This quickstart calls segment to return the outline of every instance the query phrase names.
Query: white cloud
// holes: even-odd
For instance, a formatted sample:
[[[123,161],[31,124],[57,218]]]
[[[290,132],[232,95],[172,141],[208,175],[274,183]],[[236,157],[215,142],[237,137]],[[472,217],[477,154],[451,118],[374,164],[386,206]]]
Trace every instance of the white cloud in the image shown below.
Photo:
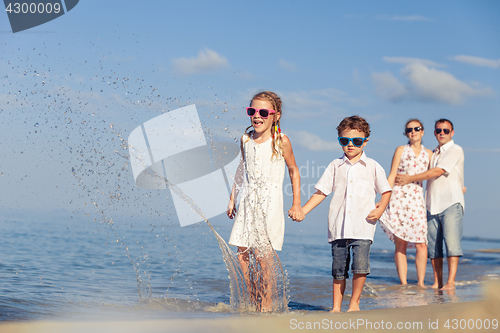
[[[325,141],[318,136],[314,134],[304,131],[287,131],[287,134],[290,138],[294,145],[297,145],[308,150],[317,151],[342,151],[337,141],[332,142]]]
[[[399,100],[408,93],[407,89],[404,86],[400,81],[389,72],[383,73],[372,73],[372,80],[375,86],[375,90],[376,94],[383,98],[388,100],[395,101]]]
[[[430,19],[420,15],[412,15],[408,16],[394,16],[390,17],[391,20],[398,21],[429,21]]]
[[[229,68],[229,63],[226,58],[221,56],[214,51],[207,48],[203,49],[205,50],[200,50],[196,58],[178,58],[172,60],[174,66],[174,70],[179,73],[183,75],[197,74],[202,73],[206,73]]]
[[[287,60],[281,59],[278,62],[279,67],[280,67],[286,70],[291,72],[295,72],[297,71],[297,67],[294,63],[286,61]]]
[[[500,148],[474,148],[464,147],[464,151],[468,153],[491,154],[500,154]]]
[[[454,105],[462,104],[467,97],[476,96],[486,96],[492,93],[491,88],[487,87],[483,87],[477,83],[468,84],[459,80],[449,73],[445,71],[435,69],[421,62],[410,62],[401,71],[401,75],[404,79],[404,83],[390,73],[373,73],[372,78],[375,88],[375,92],[383,98],[394,102],[406,98],[414,99],[427,102],[433,102],[444,103]]]
[[[431,68],[421,64],[413,64],[406,67],[402,70],[402,74],[407,78],[412,89],[422,100],[429,101],[441,102],[455,105],[463,103],[466,97],[473,96],[483,96],[491,93],[491,89],[480,87],[476,89],[459,80],[449,73]]]
[[[323,89],[306,91],[299,91],[284,93],[279,93],[285,102],[284,105],[284,109],[290,117],[297,118],[301,118],[305,116],[310,117],[322,117],[326,122],[334,116],[344,115],[346,107],[359,106],[363,106],[367,103],[361,98],[354,98],[349,96],[346,92],[333,88],[327,88]]]
[[[456,56],[450,58],[459,62],[460,62],[476,66],[478,66],[496,68],[500,68],[500,59],[489,59],[472,56],[463,55],[460,55]]]
[[[334,112],[335,108],[327,101],[311,96],[311,92],[299,92],[281,93],[280,95],[285,102],[284,107],[284,111],[292,117],[297,118],[301,118],[306,115],[309,117],[323,117],[329,113]]]
[[[418,58],[404,57],[383,57],[383,60],[389,63],[395,63],[399,64],[408,65],[417,63],[418,64],[422,64],[426,66],[439,67],[444,67],[444,66],[430,60]]]
[[[405,15],[407,16],[399,15],[392,16],[386,15],[380,15],[376,17],[380,20],[397,21],[406,21],[410,22],[425,21],[430,21],[430,19],[426,17],[419,15]]]
[[[360,81],[360,74],[358,70],[354,68],[352,76],[353,83],[358,84]]]

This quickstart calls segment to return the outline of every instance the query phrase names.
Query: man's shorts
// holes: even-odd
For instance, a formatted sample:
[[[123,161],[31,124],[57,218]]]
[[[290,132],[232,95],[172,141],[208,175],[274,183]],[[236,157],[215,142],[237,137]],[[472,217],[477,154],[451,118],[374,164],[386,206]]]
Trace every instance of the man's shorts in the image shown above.
[[[350,249],[352,249],[352,259],[351,272],[354,274],[369,274],[370,272],[369,260],[370,248],[372,241],[364,239],[341,239],[331,242],[332,250],[332,275],[335,280],[343,280],[349,277],[348,270],[349,272],[349,265],[351,258]]]
[[[461,247],[461,243],[463,228],[463,208],[460,203],[456,203],[445,210],[441,213],[432,216],[428,211],[427,214],[428,238],[428,257],[432,259],[437,258],[443,258],[443,241],[445,242],[447,257],[458,256],[462,256],[463,252]]]

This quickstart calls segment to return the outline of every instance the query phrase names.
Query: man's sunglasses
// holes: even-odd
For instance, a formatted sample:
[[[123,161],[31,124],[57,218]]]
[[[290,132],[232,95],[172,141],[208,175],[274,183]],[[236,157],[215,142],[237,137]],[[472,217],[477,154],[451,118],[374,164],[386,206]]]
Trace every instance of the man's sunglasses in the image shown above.
[[[260,114],[260,117],[264,119],[268,118],[269,114],[276,113],[276,111],[274,110],[262,109],[258,109],[250,107],[246,107],[247,115],[251,117],[255,115],[256,113]]]
[[[358,147],[362,146],[366,138],[358,137],[352,138],[342,137],[338,137],[339,144],[342,146],[347,146],[351,141],[354,146]]]
[[[405,131],[407,134],[412,132],[413,130],[417,132],[421,131],[422,129],[422,127],[420,126],[418,127],[410,128],[406,128]]]
[[[440,134],[442,130],[447,136],[451,131],[449,130],[451,129],[444,129],[436,128],[435,131],[436,134]]]

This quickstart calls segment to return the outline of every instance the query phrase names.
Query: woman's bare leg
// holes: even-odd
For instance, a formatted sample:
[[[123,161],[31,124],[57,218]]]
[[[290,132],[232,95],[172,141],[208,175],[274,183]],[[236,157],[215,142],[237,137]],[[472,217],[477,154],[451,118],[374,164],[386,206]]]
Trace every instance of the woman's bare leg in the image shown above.
[[[395,236],[394,235],[395,241],[395,250],[394,259],[401,285],[407,285],[407,258],[406,254],[407,246],[407,242]]]
[[[424,287],[424,283],[426,270],[427,258],[427,244],[423,243],[417,243],[416,246],[416,257],[415,262],[417,274],[418,282],[418,286],[423,287]]]

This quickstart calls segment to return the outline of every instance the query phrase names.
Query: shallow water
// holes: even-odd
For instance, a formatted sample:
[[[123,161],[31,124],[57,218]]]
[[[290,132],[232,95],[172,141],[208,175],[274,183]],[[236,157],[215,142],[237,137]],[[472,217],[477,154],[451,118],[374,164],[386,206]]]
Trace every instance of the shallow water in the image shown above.
[[[110,62],[106,54],[117,54],[117,50],[106,46],[106,39],[96,36],[88,46],[78,45],[78,51],[65,59],[63,50],[74,45],[73,41],[65,43],[52,37],[37,38],[27,45],[13,37],[3,44],[1,58],[5,74],[0,81],[5,90],[0,111],[3,116],[2,141],[2,187],[6,194],[2,200],[2,223],[0,239],[0,320],[105,319],[188,318],[229,316],[230,290],[228,274],[218,243],[204,223],[180,229],[175,218],[174,208],[167,192],[138,189],[133,183],[124,137],[138,125],[164,112],[197,102],[208,141],[238,140],[245,127],[246,115],[226,112],[242,105],[231,91],[223,93],[204,84],[177,79],[168,83],[161,71],[146,79],[137,70],[136,64]],[[399,286],[392,257],[393,246],[378,229],[371,257],[371,270],[360,307],[367,309],[475,300],[481,298],[481,286],[484,279],[499,278],[500,254],[473,252],[485,248],[500,248],[500,240],[487,241],[480,239],[463,240],[465,255],[459,266],[458,285],[455,295]],[[326,241],[326,230],[306,233],[288,225],[283,250],[279,255],[288,276],[289,310],[294,311],[325,311],[331,308],[330,246]],[[212,222],[224,239],[228,240],[231,224],[226,217]],[[410,262],[409,282],[416,283],[415,269]],[[429,264],[426,281],[430,285],[432,278]],[[155,72],[157,63],[152,62],[148,68]],[[62,212],[54,212],[52,207],[60,207]]]
[[[0,301],[0,319],[9,321],[79,319],[148,319],[220,317],[231,316],[229,278],[218,244],[206,225],[200,224],[183,228],[172,226],[151,226],[144,221],[143,227],[118,229],[119,236],[130,242],[129,253],[140,269],[147,269],[143,283],[150,284],[152,296],[139,297],[137,276],[122,244],[117,243],[116,236],[106,227],[74,217],[66,221],[51,221],[42,218],[31,222],[12,219],[3,223],[0,251],[1,294]],[[422,290],[413,285],[400,287],[392,259],[392,245],[378,229],[371,255],[371,273],[368,277],[361,304],[362,310],[480,300],[483,281],[498,278],[500,271],[500,255],[496,253],[481,253],[474,250],[489,248],[500,248],[500,240],[463,239],[465,254],[460,263],[455,294],[426,289]],[[327,311],[331,306],[330,248],[322,234],[299,232],[293,228],[288,229],[283,250],[279,255],[288,276],[289,311]],[[226,240],[230,230],[230,225],[215,227]],[[416,283],[415,269],[409,261],[409,284]],[[432,283],[432,271],[428,264],[426,283]],[[157,241],[165,234],[168,229],[169,241]],[[350,282],[345,293],[350,295]],[[133,248],[131,243],[144,245]],[[348,295],[343,304],[348,305]]]

